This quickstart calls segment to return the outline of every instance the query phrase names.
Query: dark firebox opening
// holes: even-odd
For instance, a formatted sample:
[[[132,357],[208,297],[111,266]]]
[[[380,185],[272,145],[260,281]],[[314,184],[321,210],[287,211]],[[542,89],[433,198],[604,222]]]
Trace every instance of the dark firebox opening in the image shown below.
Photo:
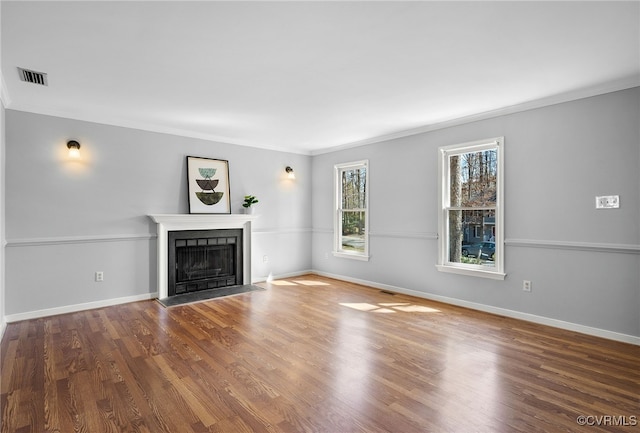
[[[168,295],[171,296],[184,293],[243,284],[242,257],[242,229],[223,229],[221,230],[199,230],[169,231],[168,236],[169,247],[168,252]]]

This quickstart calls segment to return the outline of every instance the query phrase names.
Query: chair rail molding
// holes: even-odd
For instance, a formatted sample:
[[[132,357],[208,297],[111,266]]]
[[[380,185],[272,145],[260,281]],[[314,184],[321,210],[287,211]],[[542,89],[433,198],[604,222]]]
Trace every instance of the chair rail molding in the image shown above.
[[[505,239],[505,245],[512,247],[525,247],[534,248],[557,249],[574,250],[594,252],[617,253],[636,254],[640,254],[640,245],[628,244],[600,243],[565,241],[542,240],[522,239]]]

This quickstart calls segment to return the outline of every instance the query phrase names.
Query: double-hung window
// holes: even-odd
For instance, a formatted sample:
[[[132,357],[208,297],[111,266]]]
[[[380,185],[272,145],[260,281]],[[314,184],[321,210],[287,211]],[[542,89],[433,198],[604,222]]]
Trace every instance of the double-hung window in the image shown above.
[[[365,260],[369,259],[369,245],[368,232],[369,228],[368,213],[368,160],[335,165],[335,209],[334,232],[334,256]]]
[[[490,139],[439,148],[440,157],[439,166],[439,258],[437,268],[441,271],[498,279],[504,279],[503,196],[503,157],[504,137]]]

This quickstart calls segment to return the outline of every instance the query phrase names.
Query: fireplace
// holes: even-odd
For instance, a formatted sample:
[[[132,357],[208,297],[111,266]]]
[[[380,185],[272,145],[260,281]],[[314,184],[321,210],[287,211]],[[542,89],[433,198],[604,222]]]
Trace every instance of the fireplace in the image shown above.
[[[169,298],[170,280],[178,279],[182,285],[170,295],[186,293],[196,290],[204,290],[205,280],[207,287],[214,286],[251,284],[251,224],[258,216],[239,214],[212,215],[208,214],[156,214],[148,216],[157,224],[157,247],[158,299]],[[176,273],[176,252],[171,252],[169,236],[178,240],[181,246],[183,240],[186,246],[195,246],[195,253],[199,252],[208,258],[200,259],[200,264],[196,263],[198,257],[190,258],[186,255],[180,259],[186,266],[190,266],[189,275],[185,270],[183,274],[170,276],[171,271]],[[204,236],[197,235],[190,237],[192,233],[220,231],[221,235],[210,238],[208,234]],[[211,267],[209,271],[204,272],[204,267]],[[223,263],[210,266],[210,262]],[[235,231],[232,236],[227,235]],[[231,283],[232,278],[235,282]]]
[[[169,231],[168,236],[168,296],[203,290],[214,289],[230,286],[243,284],[242,265],[242,230],[236,229],[223,229],[221,230],[197,230]]]

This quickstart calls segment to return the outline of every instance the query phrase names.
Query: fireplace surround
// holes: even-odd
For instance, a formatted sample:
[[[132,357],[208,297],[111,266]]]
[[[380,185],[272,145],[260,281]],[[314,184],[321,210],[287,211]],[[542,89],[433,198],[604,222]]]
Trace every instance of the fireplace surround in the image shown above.
[[[237,229],[242,231],[241,242],[242,276],[242,284],[251,284],[251,224],[257,217],[253,215],[235,214],[152,214],[148,215],[157,225],[157,254],[158,298],[162,299],[169,297],[169,274],[168,270],[169,252],[169,232],[179,232]]]

